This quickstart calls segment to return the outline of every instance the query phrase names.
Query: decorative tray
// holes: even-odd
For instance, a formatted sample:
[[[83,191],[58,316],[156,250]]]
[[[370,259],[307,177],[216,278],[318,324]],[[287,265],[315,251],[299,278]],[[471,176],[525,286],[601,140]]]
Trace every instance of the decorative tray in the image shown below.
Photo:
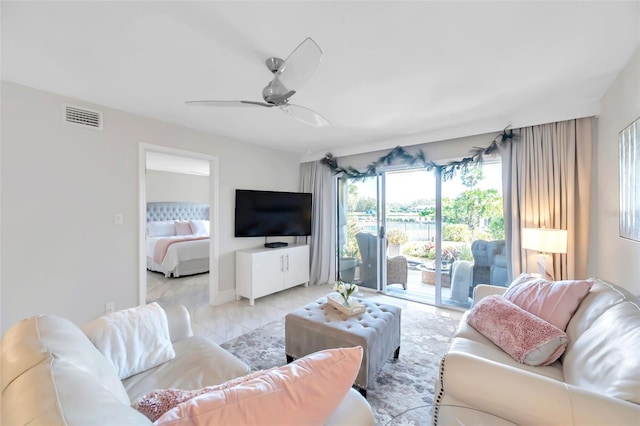
[[[348,316],[352,316],[360,314],[365,312],[365,305],[351,298],[349,299],[354,300],[349,307],[343,305],[342,303],[343,299],[342,296],[336,293],[332,293],[327,296],[328,303],[338,310],[344,314]]]

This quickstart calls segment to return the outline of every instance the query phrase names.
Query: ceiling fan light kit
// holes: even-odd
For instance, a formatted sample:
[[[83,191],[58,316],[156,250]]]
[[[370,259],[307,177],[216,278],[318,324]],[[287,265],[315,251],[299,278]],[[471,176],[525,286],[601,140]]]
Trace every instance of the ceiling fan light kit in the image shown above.
[[[267,103],[272,104],[279,106],[287,103],[289,99],[292,95],[296,93],[294,90],[289,90],[275,77],[272,81],[268,83],[263,90],[263,98]]]
[[[222,100],[210,100],[186,101],[186,105],[203,106],[230,107],[265,107],[269,108],[276,107],[290,115],[297,120],[310,126],[321,127],[330,125],[328,120],[313,110],[294,104],[290,104],[289,100],[311,77],[319,65],[322,55],[322,49],[310,38],[306,38],[285,60],[275,57],[268,58],[265,62],[266,66],[273,75],[273,79],[264,87],[262,94],[264,102],[243,100],[236,101]]]

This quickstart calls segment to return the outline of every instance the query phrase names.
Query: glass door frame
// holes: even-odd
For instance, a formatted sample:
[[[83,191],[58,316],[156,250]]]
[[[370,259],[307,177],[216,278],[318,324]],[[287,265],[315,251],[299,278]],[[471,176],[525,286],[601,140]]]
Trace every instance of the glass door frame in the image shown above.
[[[440,167],[435,167],[435,196],[436,200],[435,211],[435,223],[436,221],[435,233],[435,306],[441,307],[445,305],[442,304],[442,272],[441,268],[442,264],[442,256],[441,252],[442,246],[442,190],[441,171]]]
[[[451,308],[452,306],[442,303],[442,189],[441,169],[437,167],[431,171],[421,168],[409,168],[404,166],[400,167],[389,167],[378,171],[368,178],[376,178],[376,214],[375,223],[376,227],[377,279],[377,288],[363,287],[394,297],[400,296],[388,294],[386,278],[387,268],[387,250],[386,237],[388,225],[386,208],[387,200],[386,188],[387,174],[399,171],[414,170],[418,172],[433,173],[435,184],[435,220],[436,224],[435,229],[435,294],[433,306]],[[355,179],[340,175],[335,177],[336,193],[336,209],[338,220],[336,220],[336,248],[341,243],[339,227],[341,187],[341,182],[346,182]],[[336,261],[336,277],[340,277],[340,251],[336,249],[335,257]],[[343,194],[346,209],[347,193]]]
[[[450,306],[442,303],[442,222],[442,192],[441,169],[437,166],[433,171],[418,167],[410,167],[404,166],[392,167],[386,167],[376,173],[380,176],[379,183],[379,204],[378,212],[379,222],[378,227],[384,234],[384,238],[379,238],[380,251],[379,258],[380,263],[379,268],[381,276],[379,277],[380,289],[381,293],[394,297],[402,297],[396,294],[391,294],[387,293],[386,271],[387,267],[386,256],[387,258],[387,248],[386,233],[388,228],[386,206],[387,199],[386,182],[387,174],[396,172],[409,171],[428,173],[433,173],[435,188],[435,197],[436,201],[435,210],[435,248],[436,256],[434,260],[435,274],[435,293],[433,306],[450,308]],[[410,296],[406,300],[413,300]],[[418,303],[427,303],[418,301]]]
[[[383,246],[381,243],[381,216],[380,209],[383,204],[380,202],[381,186],[380,182],[381,176],[377,173],[364,179],[375,179],[375,191],[376,199],[375,231],[372,233],[375,237],[375,247],[373,247],[373,253],[375,253],[375,272],[371,273],[375,280],[375,287],[371,287],[359,284],[359,288],[366,288],[380,293],[383,286],[381,282],[381,278],[386,270],[386,262],[380,261]],[[336,221],[335,234],[336,248],[335,252],[336,272],[336,279],[342,279],[340,246],[342,242],[340,235],[340,228],[341,210],[343,208],[346,222],[345,225],[348,226],[348,197],[347,182],[357,180],[346,176],[340,175],[335,177],[334,182],[336,190],[335,203],[336,201]],[[359,269],[359,280],[362,281],[363,271],[363,256],[360,252],[360,263],[356,265]],[[358,281],[354,279],[354,282],[358,283]],[[349,231],[346,229],[345,234]],[[339,202],[342,198],[343,202]],[[384,267],[384,271],[380,270]]]
[[[379,171],[377,174],[377,201],[378,205],[377,212],[377,224],[378,236],[377,240],[378,246],[378,291],[384,294],[387,294],[386,288],[387,284],[386,280],[387,274],[386,249],[387,245],[386,234],[386,176],[385,171]]]
[[[388,295],[455,310],[465,310],[469,305],[453,297],[453,273],[455,269],[448,265],[450,258],[448,249],[450,242],[442,240],[446,230],[443,221],[448,211],[446,199],[450,199],[461,191],[466,191],[470,188],[484,191],[495,190],[497,195],[502,195],[500,182],[494,178],[501,178],[500,159],[493,161],[485,161],[482,166],[485,173],[485,166],[491,166],[489,173],[483,179],[490,178],[483,184],[462,185],[468,188],[449,187],[449,181],[442,180],[442,169],[437,167],[430,170],[420,167],[412,167],[405,165],[393,165],[382,167],[376,172],[376,213],[375,217],[377,265],[377,291]],[[387,211],[387,204],[393,207],[395,203],[411,203],[426,196],[426,206],[429,210],[428,219],[416,219],[411,215],[410,226],[405,225],[403,229],[409,231],[411,241],[420,243],[430,241],[427,248],[428,258],[419,251],[424,247],[418,246],[419,250],[407,254],[409,266],[406,290],[400,289],[395,286],[387,286],[387,238],[390,230],[403,227],[395,221],[403,221],[403,215],[396,215],[393,210]],[[369,199],[352,218],[365,232],[374,233],[372,229],[373,216],[369,210],[374,204],[372,199],[374,188],[370,184],[360,191]],[[419,185],[410,185],[416,194],[416,199],[401,193],[407,186],[402,176],[392,178],[394,172],[425,172],[426,179],[417,174],[415,179],[409,174],[409,183],[419,182]],[[491,239],[506,239],[489,229],[489,222],[485,222],[480,231],[491,232]],[[465,260],[474,262],[470,247],[465,247]],[[471,240],[463,241],[467,246],[479,238],[488,238],[473,234]],[[423,234],[422,221],[432,224],[426,228],[428,235]],[[352,234],[350,238],[344,238],[351,247],[354,243]],[[352,198],[352,204],[359,203],[361,196]],[[421,287],[421,283],[433,285],[431,289]],[[371,241],[369,255],[373,256],[373,241]],[[340,176],[335,179],[349,180],[348,176]],[[465,278],[464,272],[457,275],[458,279]],[[352,258],[358,252],[352,248]],[[351,263],[359,264],[361,258],[357,259]],[[418,234],[411,235],[412,230],[417,230]],[[369,211],[369,215],[364,215],[363,210]],[[395,250],[388,253],[396,255]],[[451,247],[456,248],[455,242]],[[336,252],[336,259],[340,258]],[[472,281],[469,288],[473,288]]]

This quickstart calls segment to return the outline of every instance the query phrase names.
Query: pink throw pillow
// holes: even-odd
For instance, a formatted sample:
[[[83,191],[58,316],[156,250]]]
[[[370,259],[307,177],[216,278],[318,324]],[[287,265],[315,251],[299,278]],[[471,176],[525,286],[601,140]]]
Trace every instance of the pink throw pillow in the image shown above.
[[[547,365],[552,363],[559,358],[566,348],[568,341],[567,334],[553,325],[521,308],[499,295],[491,295],[483,298],[472,308],[467,318],[469,324],[520,363],[534,366]]]
[[[564,331],[573,315],[592,287],[594,282],[590,280],[567,280],[550,282],[533,276],[529,274],[521,274],[509,287],[504,294],[504,297],[524,309],[554,325]]]
[[[142,397],[131,406],[146,416],[152,421],[155,421],[168,411],[172,409],[181,403],[202,394],[232,387],[253,379],[264,374],[272,370],[262,370],[245,375],[214,386],[209,386],[195,390],[165,389],[157,389]]]
[[[360,367],[363,348],[359,347],[331,349],[313,353],[284,366],[268,370],[239,384],[199,395],[179,404],[156,420],[153,424],[190,425],[194,424],[211,425],[298,425],[302,424],[315,425],[322,425],[337,408],[353,384]]]
[[[188,235],[192,235],[193,233],[190,222],[188,221],[175,221],[176,233],[176,235],[181,236]]]

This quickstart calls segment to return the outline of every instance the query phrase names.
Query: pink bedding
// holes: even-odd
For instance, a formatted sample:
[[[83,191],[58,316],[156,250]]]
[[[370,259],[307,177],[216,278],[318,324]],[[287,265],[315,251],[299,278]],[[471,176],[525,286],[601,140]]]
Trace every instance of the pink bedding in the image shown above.
[[[164,260],[168,249],[172,244],[187,241],[191,241],[207,239],[210,237],[208,236],[188,236],[190,237],[176,238],[165,238],[158,240],[154,248],[154,256],[153,258],[156,263],[161,264]]]

